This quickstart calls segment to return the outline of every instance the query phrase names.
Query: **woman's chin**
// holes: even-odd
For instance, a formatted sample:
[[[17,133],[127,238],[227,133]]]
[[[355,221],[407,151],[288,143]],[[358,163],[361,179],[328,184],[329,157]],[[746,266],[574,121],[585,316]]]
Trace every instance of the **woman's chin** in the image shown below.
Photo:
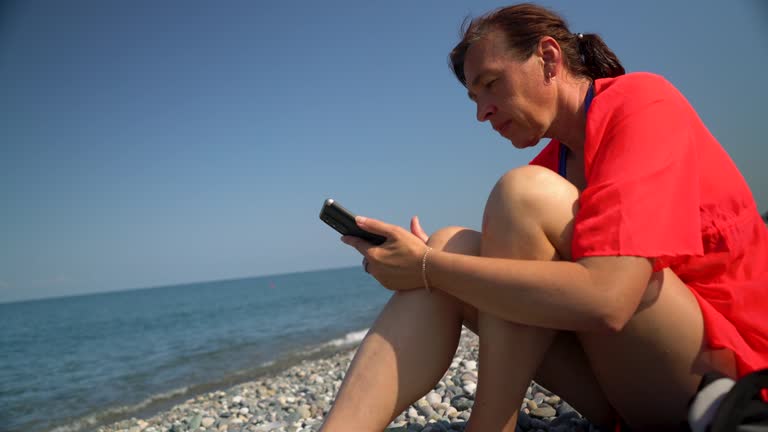
[[[536,146],[538,144],[539,140],[531,138],[532,139],[520,140],[514,140],[510,139],[510,141],[515,148],[519,149],[523,149]]]

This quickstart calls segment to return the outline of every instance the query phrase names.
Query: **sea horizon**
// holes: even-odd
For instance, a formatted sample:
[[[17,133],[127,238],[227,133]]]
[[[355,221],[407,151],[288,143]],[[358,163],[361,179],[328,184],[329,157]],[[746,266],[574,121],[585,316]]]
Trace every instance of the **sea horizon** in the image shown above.
[[[18,299],[4,300],[0,300],[0,305],[7,305],[21,303],[77,297],[115,293],[133,291],[137,291],[168,288],[185,285],[192,285],[208,283],[216,283],[247,279],[278,277],[287,275],[328,271],[352,269],[359,267],[354,265],[349,266],[331,267],[283,272],[255,275],[235,276],[231,277],[184,281],[169,283],[162,283],[155,285],[120,288],[104,291],[90,291],[76,292]]]

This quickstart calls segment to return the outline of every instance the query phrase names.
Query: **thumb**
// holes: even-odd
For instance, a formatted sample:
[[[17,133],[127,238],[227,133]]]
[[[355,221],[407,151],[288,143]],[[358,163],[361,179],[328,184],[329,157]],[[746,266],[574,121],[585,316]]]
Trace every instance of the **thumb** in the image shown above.
[[[410,229],[411,229],[411,233],[415,235],[419,238],[425,243],[427,242],[429,237],[422,228],[418,216],[414,216],[411,220]]]

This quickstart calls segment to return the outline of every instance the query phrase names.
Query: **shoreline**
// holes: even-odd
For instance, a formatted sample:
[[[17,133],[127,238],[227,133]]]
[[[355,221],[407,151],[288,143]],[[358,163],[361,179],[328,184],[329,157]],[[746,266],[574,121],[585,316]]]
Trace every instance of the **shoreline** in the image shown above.
[[[335,339],[294,351],[288,352],[254,367],[233,372],[212,381],[197,382],[150,395],[143,400],[105,407],[85,415],[68,418],[42,428],[38,427],[38,432],[83,432],[92,431],[123,422],[129,419],[152,418],[172,410],[175,407],[195,399],[199,396],[274,377],[287,370],[303,363],[309,363],[356,350],[368,329],[363,329],[346,333]]]
[[[198,394],[172,406],[168,405],[153,414],[137,416],[98,426],[92,425],[99,432],[299,432],[318,431],[332,404],[348,366],[359,345],[359,343],[327,350],[319,349],[292,365],[283,362],[280,371],[264,371],[263,375],[240,383]],[[458,349],[449,369],[433,389],[398,416],[385,430],[392,432],[432,432],[463,431],[472,410],[477,382],[478,337],[464,328]],[[535,432],[539,430],[557,432],[593,431],[597,429],[558,396],[532,382],[521,407],[517,430]]]

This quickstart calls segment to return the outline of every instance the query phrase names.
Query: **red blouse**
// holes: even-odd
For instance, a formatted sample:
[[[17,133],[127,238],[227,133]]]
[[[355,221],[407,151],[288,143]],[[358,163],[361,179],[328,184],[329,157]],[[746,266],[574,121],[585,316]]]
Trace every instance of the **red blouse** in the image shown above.
[[[597,80],[594,85],[594,97],[588,110],[584,148],[586,187],[579,197],[579,209],[574,222],[572,254],[574,260],[589,256],[641,256],[653,259],[655,272],[668,267],[688,286],[697,298],[704,317],[705,339],[710,350],[727,350],[733,353],[739,376],[768,366],[768,230],[760,215],[748,186],[735,165],[681,93],[662,77],[647,73],[634,73],[614,78]],[[558,171],[560,143],[553,139],[531,163]]]

